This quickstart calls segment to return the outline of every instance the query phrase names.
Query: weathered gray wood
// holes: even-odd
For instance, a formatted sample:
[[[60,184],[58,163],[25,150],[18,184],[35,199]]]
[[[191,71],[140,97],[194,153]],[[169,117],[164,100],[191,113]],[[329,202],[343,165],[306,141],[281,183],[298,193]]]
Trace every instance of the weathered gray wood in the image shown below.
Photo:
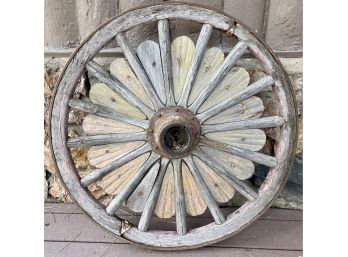
[[[271,116],[273,117],[265,117],[257,119],[253,119],[237,121],[233,122],[216,124],[212,125],[202,125],[201,129],[202,133],[203,134],[211,132],[218,132],[235,130],[246,129],[256,129],[274,127],[282,126],[284,123],[284,119],[281,117],[275,116]]]
[[[257,163],[265,165],[269,167],[276,167],[278,163],[278,160],[274,157],[266,155],[261,153],[255,152],[238,147],[237,147],[227,144],[213,140],[205,138],[202,137],[200,141],[201,144],[205,145],[224,151],[243,158],[253,161]]]
[[[107,118],[133,125],[146,129],[148,128],[149,121],[140,119],[118,112],[115,110],[99,105],[93,103],[78,99],[71,99],[69,102],[69,107],[73,108],[74,109],[106,118]]]
[[[247,48],[247,44],[244,42],[238,42],[228,55],[224,61],[224,62],[219,68],[209,82],[208,85],[205,90],[203,90],[193,102],[189,108],[193,113],[196,113],[199,108],[202,104],[209,96],[224,78],[226,75],[231,69],[242,55],[243,55]]]
[[[141,213],[143,211],[146,201],[150,194],[152,189],[153,185],[155,182],[158,172],[160,166],[159,163],[155,163],[150,169],[141,182],[128,198],[126,201],[125,205],[131,210],[137,213]]]
[[[280,210],[286,215],[274,216],[274,220],[265,220],[259,219],[249,228],[234,237],[215,244],[215,246],[228,248],[233,247],[241,247],[251,249],[265,248],[270,249],[302,250],[302,220],[280,220],[282,216],[291,217],[296,216],[297,210]],[[45,240],[52,241],[62,241],[69,242],[73,240],[76,235],[82,231],[78,238],[74,240],[78,242],[93,242],[123,244],[125,241],[112,235],[98,226],[84,214],[77,214],[73,215],[65,214],[45,213],[44,218],[45,224]],[[175,219],[165,220],[157,219],[151,225],[150,230],[156,230],[171,231],[175,230]],[[190,229],[214,222],[212,218],[206,215],[210,215],[207,211],[205,217],[188,217],[188,224]],[[137,219],[128,215],[125,219],[131,222]],[[279,211],[279,209],[270,209],[272,210]]]
[[[133,257],[137,256],[146,257],[201,257],[207,256],[222,257],[230,256],[237,257],[253,256],[262,257],[298,257],[303,255],[302,251],[284,250],[262,249],[255,249],[232,247],[233,248],[212,247],[182,252],[176,251],[167,252],[159,251],[146,251],[133,245],[125,244],[100,243],[96,242],[56,242],[46,241],[44,244],[44,257],[69,257],[73,256],[94,257],[113,257],[117,256],[128,257]]]
[[[68,148],[66,147],[68,111],[68,102],[73,94],[78,80],[85,71],[84,67],[87,62],[96,55],[98,51],[118,33],[122,31],[126,31],[142,23],[155,22],[159,19],[176,19],[193,20],[200,23],[210,23],[217,29],[234,34],[241,40],[247,43],[250,51],[255,55],[262,64],[265,72],[275,78],[274,91],[277,101],[279,115],[285,119],[288,125],[280,128],[278,142],[274,150],[279,162],[277,166],[269,171],[268,178],[264,183],[259,193],[259,197],[257,201],[245,203],[240,209],[238,213],[234,213],[228,216],[223,226],[212,224],[195,229],[194,233],[189,232],[183,236],[173,233],[152,231],[142,232],[133,227],[122,234],[124,238],[133,242],[159,249],[183,249],[199,247],[216,242],[237,233],[256,219],[270,204],[282,187],[290,170],[292,160],[296,147],[296,110],[294,106],[294,100],[289,81],[284,70],[279,62],[262,42],[241,25],[223,14],[215,11],[187,4],[171,4],[165,5],[157,5],[133,10],[117,17],[99,29],[79,48],[68,62],[61,78],[58,82],[57,90],[54,96],[51,115],[51,136],[53,151],[53,155],[64,182],[71,195],[86,212],[99,224],[112,233],[120,235],[121,221],[115,217],[108,215],[96,200],[80,185],[78,176]]]
[[[166,103],[166,97],[164,83],[162,68],[161,56],[159,44],[151,40],[146,40],[140,44],[137,48],[137,54],[154,88],[162,103]]]
[[[303,211],[299,209],[288,209],[274,208],[270,208],[257,220],[265,220],[288,221],[303,221]],[[77,214],[85,214],[78,205],[74,203],[54,203],[46,202],[44,205],[44,212],[48,214],[69,214],[67,216]],[[240,207],[221,207],[221,210],[225,213],[232,213]],[[131,214],[127,214],[121,207],[116,214],[125,216],[139,216],[139,214],[128,212]],[[205,218],[211,218],[210,213],[206,212],[202,215],[194,217],[194,219]],[[175,219],[168,220],[175,222]]]
[[[135,95],[128,89],[121,84],[117,79],[108,72],[101,67],[100,65],[93,61],[89,61],[86,65],[86,69],[94,76],[99,80],[104,83],[121,96],[127,101],[131,104],[132,104],[149,118],[154,114],[154,111],[152,110],[145,104]]]
[[[176,230],[178,234],[183,235],[187,233],[186,211],[184,195],[184,192],[182,178],[182,161],[178,159],[174,159],[172,162],[174,171],[174,190],[175,194],[176,216]]]
[[[223,178],[234,187],[235,191],[236,190],[244,196],[250,201],[253,201],[258,198],[258,194],[257,194],[256,190],[251,187],[244,182],[240,180],[227,170],[218,162],[215,160],[213,156],[210,157],[204,153],[204,152],[199,149],[195,151],[192,153],[196,156]]]
[[[155,182],[153,186],[150,194],[147,200],[138,225],[138,229],[141,231],[145,231],[148,229],[150,222],[152,216],[156,206],[163,180],[167,167],[169,163],[169,159],[163,158],[161,160],[160,169]]]
[[[141,181],[142,179],[148,171],[151,166],[158,160],[159,156],[159,155],[153,152],[152,152],[148,159],[141,167],[127,185],[122,189],[120,193],[115,196],[109,204],[106,209],[106,212],[110,215],[114,215],[117,210],[121,207],[123,203],[129,196]]]
[[[195,51],[192,59],[190,68],[187,75],[186,79],[181,96],[179,100],[178,105],[183,107],[186,108],[187,106],[188,99],[198,71],[205,52],[206,47],[208,43],[210,36],[212,32],[213,28],[210,24],[204,24],[201,29],[201,31],[197,41]]]
[[[123,52],[134,72],[143,85],[151,100],[156,110],[157,111],[162,108],[164,107],[152,84],[142,66],[139,59],[128,41],[123,33],[118,33],[116,36],[117,43],[119,44],[122,49]]]
[[[160,49],[161,53],[162,67],[164,83],[164,86],[166,98],[166,106],[175,106],[174,92],[173,85],[172,71],[171,48],[171,43],[170,36],[169,23],[167,19],[163,19],[158,21],[158,33]]]
[[[93,135],[89,136],[73,137],[68,139],[67,142],[67,147],[71,148],[74,147],[93,146],[124,142],[137,141],[146,140],[147,138],[147,133],[145,130],[144,132],[126,133],[104,134],[106,135]]]
[[[151,150],[151,146],[148,144],[144,144],[144,145],[137,149],[105,166],[94,170],[85,176],[81,179],[81,185],[85,187],[97,181],[111,172],[122,166],[132,160]]]
[[[260,92],[267,87],[272,85],[274,82],[273,78],[271,76],[267,76],[263,78],[250,85],[245,89],[238,94],[230,97],[221,102],[205,111],[197,115],[197,117],[200,121],[202,123],[213,116],[229,108],[250,97]]]
[[[185,162],[189,168],[191,173],[195,180],[201,191],[205,201],[217,225],[218,224],[222,224],[225,220],[225,218],[217,203],[214,198],[204,180],[202,176],[194,163],[191,155],[183,158]]]

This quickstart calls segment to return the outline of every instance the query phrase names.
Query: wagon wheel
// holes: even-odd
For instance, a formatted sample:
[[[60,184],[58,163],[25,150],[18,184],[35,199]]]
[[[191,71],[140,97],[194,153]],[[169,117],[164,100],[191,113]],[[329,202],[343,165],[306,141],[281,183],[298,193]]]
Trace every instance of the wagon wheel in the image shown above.
[[[214,243],[237,233],[259,217],[269,206],[285,182],[290,169],[296,143],[296,113],[291,89],[283,67],[264,43],[240,22],[225,14],[199,6],[182,4],[167,4],[150,6],[129,11],[109,21],[92,34],[75,52],[69,60],[59,81],[52,105],[50,130],[53,155],[62,180],[73,199],[94,221],[117,236],[139,244],[154,248],[175,249],[193,248]],[[128,41],[125,32],[144,23],[158,23],[158,43],[147,39],[134,49]],[[170,38],[169,23],[171,19],[181,19],[203,24],[196,43],[184,35],[177,38]],[[107,69],[92,60],[104,45],[116,39],[126,57],[115,59]],[[236,66],[237,60],[248,51],[254,55],[263,68],[264,76],[251,84],[249,73],[242,67]],[[88,160],[95,169],[83,177],[79,176],[69,149],[89,146]],[[218,47],[208,48],[207,43],[214,28],[239,41],[226,56]],[[85,136],[68,137],[68,113],[72,108],[86,113],[82,126]],[[87,70],[92,82],[88,100],[80,100],[73,97],[77,82]],[[148,229],[152,215],[165,219],[175,215],[176,231],[165,231]],[[215,222],[193,229],[188,229],[187,216],[199,215],[208,209]],[[254,173],[254,164],[261,164],[270,168],[267,177],[258,189],[247,181]],[[237,191],[247,201],[234,212],[227,214],[222,212],[219,203],[229,201]],[[104,207],[88,190],[89,186],[95,183],[114,198]],[[132,224],[115,214],[122,205],[141,214],[138,224]],[[275,101],[272,112],[278,115],[263,115],[264,105],[259,93],[265,90],[272,92]],[[264,145],[269,134],[275,131],[273,156],[259,152]]]

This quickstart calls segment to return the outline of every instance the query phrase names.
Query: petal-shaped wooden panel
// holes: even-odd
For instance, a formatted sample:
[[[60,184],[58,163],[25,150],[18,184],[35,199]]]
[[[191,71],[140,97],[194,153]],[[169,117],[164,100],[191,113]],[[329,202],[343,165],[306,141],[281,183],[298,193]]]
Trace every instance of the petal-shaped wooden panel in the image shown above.
[[[200,148],[203,152],[209,156],[213,157],[215,160],[225,167],[228,171],[239,179],[244,180],[249,178],[253,175],[254,171],[254,165],[252,161],[236,156],[230,154],[216,149],[205,146],[200,146]]]
[[[254,96],[247,99],[234,106],[229,108],[204,122],[204,124],[216,124],[242,120],[258,118],[261,117],[264,110],[264,108],[263,101],[259,98]]]
[[[258,151],[262,149],[266,141],[266,136],[263,130],[257,129],[248,129],[246,130],[240,130],[220,132],[214,132],[205,134],[206,137],[211,139],[239,147],[253,151]]]
[[[155,211],[155,214],[160,218],[166,219],[171,217],[174,216],[175,212],[175,201],[174,186],[173,167],[171,163],[170,163],[167,168],[163,181],[161,188],[160,194],[158,200]]]
[[[194,216],[200,215],[204,213],[207,207],[201,192],[196,183],[189,169],[185,163],[183,161],[182,166],[183,187],[184,189],[185,199],[186,211],[189,215]]]
[[[233,196],[235,192],[234,188],[213,170],[204,163],[198,158],[197,157],[193,157],[193,159],[196,165],[203,177],[205,182],[210,190],[214,197],[217,202],[224,203],[230,200]]]
[[[93,146],[89,149],[87,154],[89,162],[89,163],[95,167],[99,168],[103,167],[120,158],[126,155],[136,149],[142,146],[145,142],[143,141],[133,141],[135,142],[131,142],[112,144],[97,146]]]
[[[212,47],[206,51],[197,74],[193,87],[192,87],[188,103],[190,105],[194,101],[201,91],[207,87],[210,80],[216,71],[222,64],[224,60],[224,54],[222,50],[220,48],[216,47]]]
[[[177,38],[172,42],[171,47],[172,62],[173,80],[174,94],[176,102],[178,102],[180,98],[187,76],[187,74],[191,65],[192,58],[195,50],[195,46],[193,42],[190,38],[185,36],[182,36]]]
[[[131,91],[145,104],[154,110],[154,108],[150,99],[143,86],[132,70],[128,62],[125,58],[116,58],[110,65],[110,73],[115,77],[125,86]]]
[[[139,118],[144,119],[147,117],[132,105],[125,100],[119,95],[107,86],[106,84],[102,83],[97,83],[92,86],[92,87],[89,93],[90,98],[93,103],[97,104],[114,109],[122,113],[123,113]]]
[[[137,49],[137,53],[140,60],[146,72],[162,103],[166,104],[166,99],[164,87],[164,81],[163,77],[161,57],[159,45],[155,42],[150,40],[146,40],[139,45]]]
[[[96,134],[122,133],[140,132],[144,130],[143,129],[139,127],[122,122],[98,116],[92,114],[88,114],[84,119],[82,125],[84,132],[91,135]]]
[[[142,212],[146,203],[146,201],[150,194],[154,183],[158,173],[159,167],[159,163],[156,163],[156,164],[152,166],[141,182],[125,202],[125,205],[131,210],[138,213]]]
[[[246,88],[250,81],[250,77],[247,71],[243,68],[237,67],[233,67],[226,76],[221,82],[218,86],[202,105],[198,110],[199,113],[204,111],[219,103],[232,96],[236,95]]]
[[[101,181],[97,182],[98,186],[100,186],[105,193],[112,195],[117,195],[129,182],[139,169],[149,157],[149,153],[146,153],[131,161],[102,178]]]

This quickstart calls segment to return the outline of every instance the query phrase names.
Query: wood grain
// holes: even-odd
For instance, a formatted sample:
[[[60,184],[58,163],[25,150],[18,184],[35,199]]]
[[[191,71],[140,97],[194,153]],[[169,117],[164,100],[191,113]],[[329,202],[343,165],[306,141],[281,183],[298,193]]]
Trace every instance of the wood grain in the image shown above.
[[[204,54],[207,45],[211,34],[213,30],[213,27],[209,24],[203,24],[198,38],[196,44],[195,50],[192,59],[186,78],[185,83],[182,90],[182,93],[179,100],[178,105],[183,107],[185,108],[187,107],[187,103],[193,84],[196,78],[197,73],[201,64]]]
[[[118,33],[116,36],[117,43],[118,43],[122,50],[130,65],[138,78],[144,86],[144,88],[147,93],[150,97],[150,99],[152,102],[154,106],[156,111],[157,111],[165,106],[161,103],[161,102],[159,97],[156,92],[156,91],[143,68],[140,61],[129,42],[128,41],[123,33]]]
[[[207,50],[204,55],[195,80],[191,91],[189,96],[188,105],[191,105],[201,91],[206,90],[206,88],[209,84],[209,81],[212,76],[216,73],[217,69],[221,66],[224,61],[224,54],[222,50],[218,47],[212,47]]]
[[[213,76],[210,79],[207,87],[203,90],[200,93],[190,106],[189,109],[194,113],[196,113],[202,104],[211,94],[230,70],[235,64],[242,55],[243,55],[247,48],[247,44],[244,42],[238,42],[231,51],[226,58],[223,63],[217,70]]]
[[[225,219],[225,217],[224,216],[207,185],[204,180],[204,179],[201,174],[197,167],[193,161],[191,154],[189,157],[185,157],[183,158],[189,169],[203,196],[204,200],[208,207],[214,219],[216,224],[220,224],[224,223]]]
[[[191,64],[195,50],[195,46],[193,42],[189,37],[185,36],[181,36],[175,39],[174,39],[171,45],[172,70],[173,76],[173,82],[175,101],[178,102],[181,96]]]
[[[131,210],[137,213],[141,213],[143,211],[146,201],[149,196],[156,178],[158,173],[159,167],[159,163],[155,163],[150,169],[141,182],[133,192],[128,198],[125,203],[125,207],[126,206]]]
[[[166,172],[169,162],[169,160],[165,158],[161,158],[160,169],[157,177],[156,179],[150,194],[147,200],[146,201],[144,208],[139,221],[138,228],[141,231],[145,231],[149,228],[150,220],[153,214],[159,199],[161,187],[162,187],[163,179],[166,174]],[[163,209],[160,211],[164,211]]]
[[[260,98],[253,96],[231,107],[230,107],[224,111],[223,111],[208,119],[203,123],[206,124],[218,124],[227,122],[240,121],[242,120],[258,118],[262,116],[264,109],[263,101]]]
[[[154,109],[152,102],[149,96],[144,89],[144,87],[134,73],[129,64],[126,58],[116,58],[110,65],[110,73],[115,77],[126,87],[144,103],[149,107],[152,109]]]
[[[97,181],[103,177],[110,173],[116,169],[124,165],[130,161],[142,155],[147,152],[149,152],[151,148],[148,144],[144,144],[144,145],[131,152],[126,155],[123,156],[107,165],[103,167],[92,171],[86,175],[81,179],[81,185],[86,186],[87,186]]]
[[[92,146],[88,151],[87,155],[89,163],[93,166],[99,168],[103,167],[122,157],[126,155],[132,151],[142,146],[145,142],[143,141],[136,141],[132,142],[128,142],[124,143],[112,144],[100,146]]]
[[[122,122],[143,128],[147,128],[149,123],[148,120],[139,119],[117,111],[113,109],[89,102],[77,99],[70,99],[69,103],[69,107],[88,113],[96,115],[102,117]]]
[[[155,42],[151,40],[146,40],[140,44],[137,48],[137,54],[154,88],[162,103],[165,104],[166,102],[166,95],[164,85],[164,80],[162,70],[162,66],[160,49],[159,45]]]
[[[90,114],[83,119],[82,126],[83,129],[86,134],[91,135],[105,134],[128,133],[126,132],[133,133],[145,131],[142,128],[122,122]]]
[[[260,92],[267,87],[273,85],[274,81],[272,77],[271,76],[267,76],[257,81],[250,85],[238,94],[236,95],[231,96],[205,111],[197,115],[197,118],[202,122],[227,109],[256,94]]]
[[[165,93],[167,101],[166,102],[166,106],[175,106],[174,92],[173,85],[172,63],[171,56],[171,42],[169,25],[169,21],[167,19],[163,19],[158,21],[158,36],[161,54],[162,65]]]

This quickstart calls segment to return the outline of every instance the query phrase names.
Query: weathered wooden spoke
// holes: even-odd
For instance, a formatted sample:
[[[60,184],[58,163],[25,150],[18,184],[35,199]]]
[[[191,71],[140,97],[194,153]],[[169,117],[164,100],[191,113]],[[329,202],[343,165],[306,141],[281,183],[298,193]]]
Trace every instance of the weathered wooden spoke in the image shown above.
[[[115,143],[128,142],[133,141],[146,140],[147,136],[147,132],[138,132],[134,133],[119,133],[115,134],[97,135],[85,136],[69,138],[67,141],[67,147],[71,148],[73,147],[94,146],[110,144]]]
[[[240,193],[248,199],[248,200],[253,201],[258,197],[258,195],[256,191],[248,185],[234,176],[225,168],[213,158],[208,156],[201,151],[200,150],[196,150],[193,154],[203,161],[205,163],[212,168],[223,178],[229,183]]]
[[[267,77],[263,78],[252,84],[242,91],[237,95],[232,96],[212,107],[204,112],[197,115],[198,118],[202,123],[213,116],[225,110],[258,93],[267,87],[272,85],[274,82],[273,78],[270,76],[265,76]]]
[[[182,161],[178,159],[176,159],[172,161],[174,169],[174,183],[175,197],[176,219],[176,223],[177,233],[181,235],[183,235],[187,233],[187,226],[185,205],[184,192],[182,178]]]
[[[174,91],[173,87],[172,68],[171,52],[170,43],[170,35],[169,24],[168,20],[164,19],[158,21],[158,32],[159,42],[161,54],[163,74],[165,94],[166,96],[166,106],[175,106]]]
[[[152,216],[156,206],[160,191],[165,173],[166,170],[169,163],[169,160],[165,158],[162,158],[161,163],[160,169],[150,194],[147,200],[144,208],[138,225],[138,229],[142,231],[146,231],[148,229],[150,222]]]
[[[111,119],[133,125],[138,126],[145,129],[147,128],[149,123],[148,120],[144,120],[136,118],[132,116],[122,113],[119,112],[110,108],[89,102],[78,99],[71,99],[69,102],[69,107],[81,111],[99,116]]]
[[[94,170],[81,179],[81,185],[85,187],[97,181],[108,174],[113,171],[134,159],[151,150],[151,147],[147,144],[146,144],[141,147],[120,158],[105,166],[101,168],[97,169]]]
[[[118,33],[116,37],[116,39],[128,61],[135,73],[144,86],[146,91],[150,97],[154,106],[156,110],[158,110],[164,107],[155,90],[144,69],[139,59],[132,48],[132,47],[128,41],[123,33]]]
[[[244,120],[226,123],[223,123],[211,125],[202,125],[202,134],[203,134],[211,132],[219,132],[236,130],[245,129],[258,129],[263,128],[278,127],[283,125],[284,123],[284,119],[280,117],[276,116],[271,116],[273,117],[267,117],[256,119]]]
[[[199,37],[197,41],[196,47],[191,64],[190,68],[188,72],[184,86],[178,105],[183,107],[187,107],[187,103],[191,89],[195,80],[197,73],[204,55],[205,50],[212,32],[213,28],[210,24],[204,24],[202,27]]]
[[[184,158],[185,163],[187,164],[189,168],[191,173],[199,187],[203,195],[205,201],[214,219],[217,224],[222,224],[225,220],[225,218],[217,203],[214,198],[205,182],[203,178],[193,161],[192,156],[189,156]]]
[[[117,93],[121,95],[125,100],[132,104],[141,111],[147,116],[150,117],[152,116],[154,112],[146,105],[135,95],[129,90],[125,87],[115,78],[94,61],[89,61],[86,65],[86,69],[99,80],[104,83],[112,89]]]
[[[111,215],[112,215],[121,207],[123,203],[129,196],[136,187],[141,181],[144,176],[145,176],[149,169],[159,157],[156,153],[152,153],[146,162],[144,163],[131,180],[123,189],[120,193],[115,196],[108,206],[107,205],[106,212]]]
[[[227,144],[213,140],[205,138],[201,138],[200,143],[229,153],[255,162],[261,164],[265,165],[269,167],[276,167],[278,162],[276,158],[271,156],[256,152],[237,147]]]
[[[208,87],[200,93],[189,108],[193,113],[196,113],[199,108],[202,104],[209,96],[219,84],[230,70],[236,63],[239,59],[245,52],[247,48],[247,44],[244,42],[238,42],[235,47],[234,47],[226,58],[224,62],[216,72],[209,82]]]
[[[286,75],[281,65],[263,43],[236,20],[216,11],[188,4],[160,4],[132,10],[114,18],[102,26],[79,47],[68,62],[57,87],[54,97],[50,119],[52,154],[64,183],[71,196],[91,218],[110,232],[127,240],[154,248],[183,249],[198,247],[216,242],[238,232],[251,223],[268,207],[279,192],[289,173],[296,143],[296,113],[291,89]],[[132,48],[125,35],[128,31],[141,25],[150,23],[157,26],[158,40],[145,40]],[[196,43],[186,35],[171,38],[169,23],[175,20],[198,22],[202,27]],[[116,39],[125,56],[111,61],[109,67],[103,68],[93,60],[99,51],[109,42]],[[232,36],[239,41],[226,56],[219,45],[208,47],[208,41],[214,29],[224,33],[227,40]],[[74,92],[80,78],[87,71],[92,86],[87,91],[89,99],[76,99]],[[219,206],[228,203],[237,192],[247,200],[236,212],[224,215]],[[215,222],[191,230],[188,217],[202,215],[208,208]],[[267,177],[259,189],[253,184],[252,177],[255,171],[255,162],[270,167]],[[149,229],[150,221],[175,217],[176,229],[165,231]],[[255,73],[241,61],[235,65],[247,50],[256,57],[263,72]],[[140,216],[139,224],[135,224],[118,216],[117,211],[122,205]],[[84,113],[78,130],[70,126],[69,113],[73,109]],[[75,158],[76,150],[88,160],[88,167],[94,167],[86,176]],[[268,87],[267,98],[272,97],[272,107],[265,101],[265,94],[257,94]],[[271,146],[274,157],[258,152]],[[96,199],[94,188],[104,196]],[[256,81],[255,76],[264,72],[264,76]]]

